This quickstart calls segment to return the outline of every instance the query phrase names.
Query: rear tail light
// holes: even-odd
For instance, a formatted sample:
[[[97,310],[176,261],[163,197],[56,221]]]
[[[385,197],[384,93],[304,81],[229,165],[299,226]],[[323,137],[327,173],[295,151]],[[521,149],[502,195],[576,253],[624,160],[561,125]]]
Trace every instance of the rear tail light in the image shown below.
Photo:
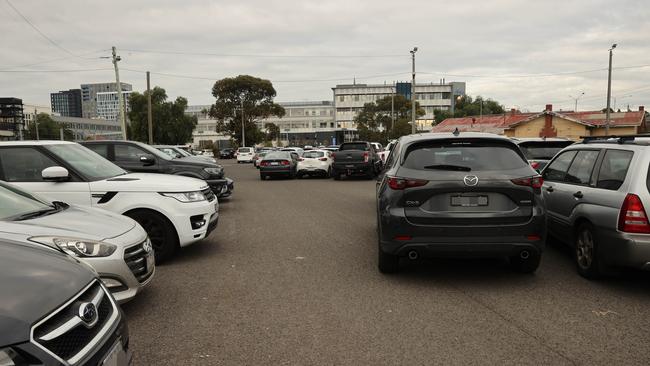
[[[279,163],[284,166],[290,165],[290,162],[286,160],[284,160]]]
[[[368,152],[364,152],[363,156],[364,160],[365,163],[366,161],[366,164],[369,160],[369,154]]]
[[[331,157],[334,161],[335,160],[336,154],[333,152],[332,151]]]
[[[325,157],[323,157],[318,159],[321,161],[327,161],[327,158]]]
[[[531,234],[526,236],[529,241],[539,241],[541,240],[541,236],[537,234]]]
[[[634,194],[628,194],[623,202],[619,216],[618,228],[620,231],[634,233],[643,233],[647,234],[650,233],[650,227],[644,207],[639,197]]]
[[[401,241],[407,241],[412,240],[412,236],[410,235],[398,235],[394,237],[394,240]]]
[[[262,161],[261,163],[260,161],[260,166],[268,166],[269,164],[269,162],[267,161]]]
[[[543,185],[543,178],[540,176],[532,176],[534,177],[529,177],[516,179],[512,179],[511,182],[514,184],[522,186],[529,186],[535,189],[540,189]]]
[[[413,179],[408,178],[388,177],[388,185],[391,189],[396,190],[403,190],[407,188],[420,187],[425,185],[429,182],[427,180]]]
[[[530,164],[533,169],[537,170],[539,168],[540,164],[539,162],[531,162]]]

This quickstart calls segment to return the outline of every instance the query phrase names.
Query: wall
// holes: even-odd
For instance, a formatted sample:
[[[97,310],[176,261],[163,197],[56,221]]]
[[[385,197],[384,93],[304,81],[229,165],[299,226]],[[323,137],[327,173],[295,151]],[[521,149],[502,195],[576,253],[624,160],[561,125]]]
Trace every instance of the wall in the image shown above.
[[[557,133],[557,137],[568,138],[574,140],[578,140],[580,136],[590,135],[587,126],[560,118],[554,116],[552,122],[554,128]],[[545,116],[540,116],[540,117],[514,127],[505,131],[505,135],[511,137],[518,137],[522,138],[531,137],[540,137],[540,133],[543,129],[545,124]]]
[[[637,134],[637,127],[633,126],[627,127],[612,127],[610,126],[609,134],[612,135],[622,135]],[[591,132],[590,136],[605,136],[605,129],[604,127],[602,128],[594,128]]]

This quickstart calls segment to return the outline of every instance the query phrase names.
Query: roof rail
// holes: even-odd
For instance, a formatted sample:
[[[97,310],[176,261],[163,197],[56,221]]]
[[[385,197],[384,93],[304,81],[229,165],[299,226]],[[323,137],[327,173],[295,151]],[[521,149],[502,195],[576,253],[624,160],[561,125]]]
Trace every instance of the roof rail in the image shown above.
[[[650,134],[634,134],[630,135],[624,135],[616,136],[618,135],[600,136],[580,136],[581,139],[583,139],[582,143],[605,142],[615,140],[618,144],[622,144],[628,142],[633,142],[637,138],[650,138]]]

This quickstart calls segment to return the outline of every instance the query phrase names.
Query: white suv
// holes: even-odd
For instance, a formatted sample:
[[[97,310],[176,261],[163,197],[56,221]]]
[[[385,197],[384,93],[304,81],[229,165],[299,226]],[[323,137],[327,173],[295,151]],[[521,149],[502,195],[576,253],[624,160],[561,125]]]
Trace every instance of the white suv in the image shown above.
[[[204,238],[216,227],[218,220],[218,201],[204,181],[198,179],[173,175],[142,173],[129,173],[90,150],[76,143],[61,141],[19,141],[13,142],[0,142],[0,180],[4,180],[53,200],[74,204],[98,207],[131,217],[145,229],[153,245],[157,262],[170,258],[179,247],[187,246]]]
[[[249,163],[254,161],[254,154],[255,156],[254,148],[248,147],[241,147],[237,150],[236,155],[237,164],[238,163]]]

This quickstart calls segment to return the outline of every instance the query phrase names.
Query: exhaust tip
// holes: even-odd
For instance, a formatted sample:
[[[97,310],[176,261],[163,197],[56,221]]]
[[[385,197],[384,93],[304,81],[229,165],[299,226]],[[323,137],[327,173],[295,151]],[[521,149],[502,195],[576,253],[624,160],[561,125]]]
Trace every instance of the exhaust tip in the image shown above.
[[[419,256],[417,251],[413,250],[408,252],[408,258],[411,260],[416,260]]]
[[[527,260],[530,256],[530,252],[527,250],[522,250],[520,253],[520,258],[525,260],[526,258]]]

